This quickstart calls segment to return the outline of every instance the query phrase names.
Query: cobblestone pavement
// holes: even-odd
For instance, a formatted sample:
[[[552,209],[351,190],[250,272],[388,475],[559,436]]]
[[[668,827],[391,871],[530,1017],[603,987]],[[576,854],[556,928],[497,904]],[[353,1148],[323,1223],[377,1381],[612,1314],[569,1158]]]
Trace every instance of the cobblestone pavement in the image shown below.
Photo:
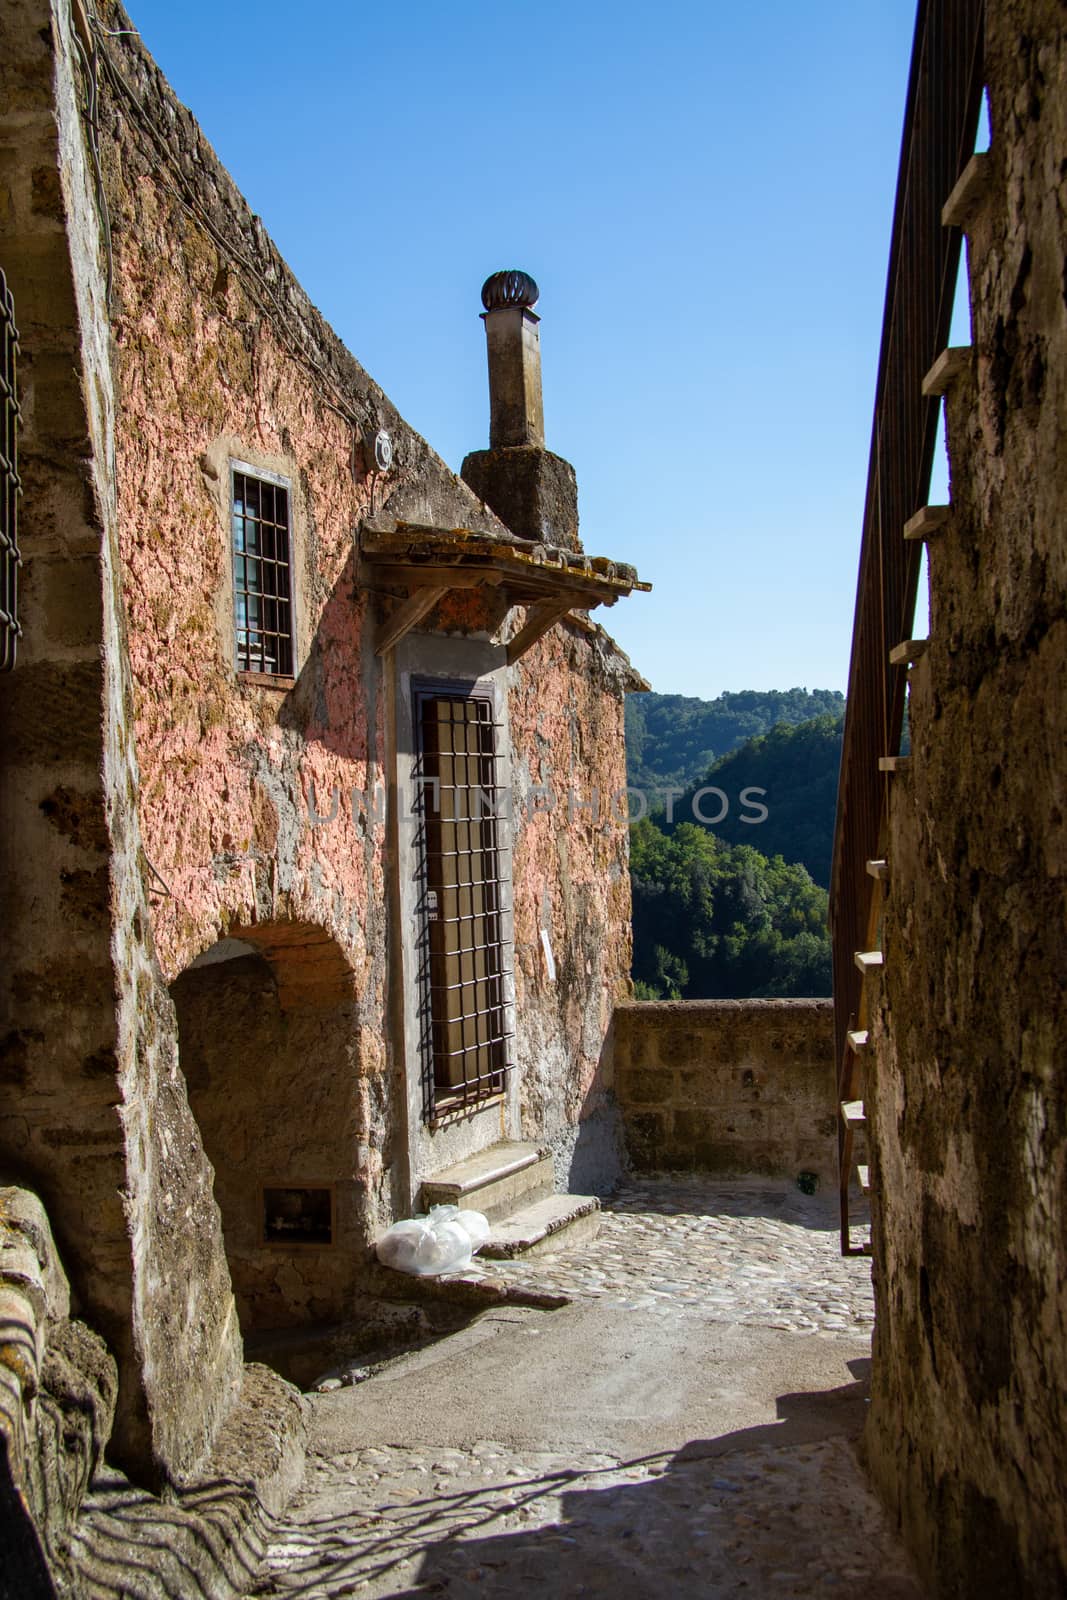
[[[856,1460],[846,1440],[790,1448],[761,1448],[722,1457],[684,1459],[684,1454],[625,1462],[592,1452],[579,1457],[515,1451],[488,1440],[468,1450],[372,1449],[311,1462],[295,1520],[269,1552],[269,1575],[255,1594],[312,1600],[361,1595],[398,1600],[441,1593],[454,1600],[513,1600],[518,1596],[609,1596],[614,1600],[678,1596],[682,1600],[731,1600],[846,1595],[860,1583],[866,1600],[920,1600],[917,1589],[873,1499],[858,1487]]]
[[[478,1261],[478,1273],[520,1284],[672,1315],[684,1307],[700,1310],[703,1315],[746,1325],[814,1332],[851,1334],[873,1328],[874,1314],[869,1257],[839,1255],[837,1195],[804,1195],[793,1184],[745,1179],[731,1182],[672,1176],[629,1184],[604,1203],[598,1238],[583,1248],[505,1262]],[[866,1213],[857,1213],[856,1244],[866,1235]]]
[[[920,1592],[857,1463],[849,1427],[814,1436],[762,1424],[633,1457],[600,1448],[594,1433],[586,1450],[538,1448],[538,1440],[469,1439],[446,1448],[432,1441],[447,1436],[429,1410],[418,1415],[403,1443],[369,1445],[358,1437],[361,1402],[371,1403],[385,1373],[352,1391],[352,1447],[309,1455],[305,1485],[275,1532],[254,1596],[277,1600],[447,1596],[449,1600],[504,1600],[504,1596],[610,1596],[612,1600],[734,1600],[843,1595],[860,1585],[867,1600],[919,1600]],[[688,1329],[713,1321],[765,1330],[753,1338],[779,1342],[786,1355],[817,1337],[840,1342],[842,1356],[864,1350],[872,1318],[869,1261],[837,1255],[836,1215],[824,1196],[806,1197],[770,1183],[714,1184],[685,1179],[634,1183],[610,1200],[596,1242],[515,1263],[483,1263],[487,1274],[604,1305],[606,1323],[623,1309],[655,1339],[665,1317]],[[471,1351],[441,1372],[442,1405],[456,1406],[455,1387],[475,1381],[479,1358]],[[561,1379],[558,1407],[582,1404]],[[843,1390],[861,1417],[861,1384]],[[338,1397],[312,1397],[318,1408]]]

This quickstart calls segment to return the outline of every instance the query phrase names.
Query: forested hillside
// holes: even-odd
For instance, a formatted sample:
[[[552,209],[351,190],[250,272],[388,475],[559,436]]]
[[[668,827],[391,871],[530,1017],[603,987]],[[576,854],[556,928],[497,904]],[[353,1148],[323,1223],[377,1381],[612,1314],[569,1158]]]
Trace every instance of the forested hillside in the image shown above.
[[[669,835],[648,819],[631,829],[635,986],[639,998],[719,998],[813,996],[830,994],[830,954],[826,928],[826,893],[813,882],[804,867],[767,857],[753,847],[727,844],[694,823],[682,823]]]
[[[794,726],[782,723],[721,758],[673,806],[676,820],[701,820],[694,812],[693,798],[703,786],[718,788],[730,803],[726,814],[711,826],[717,836],[728,843],[752,845],[768,857],[779,853],[789,862],[802,862],[816,882],[828,889],[844,718],[827,714]],[[717,797],[706,797],[697,808],[706,817],[715,817],[724,805]],[[742,806],[741,795],[756,789],[763,791]],[[767,817],[759,821],[743,820],[758,815],[757,807],[766,807]]]
[[[642,998],[726,998],[829,995],[831,988],[827,900],[845,700],[837,691],[744,692],[705,702],[678,696],[633,696],[627,702],[628,727],[634,702],[652,702],[638,729],[640,752],[628,751],[629,781],[649,795],[651,815],[631,828],[635,987]],[[703,762],[705,737],[734,741],[724,753]],[[684,789],[672,799],[672,821],[665,815],[663,790]],[[673,708],[682,708],[683,728],[670,726]],[[813,704],[817,712],[801,720],[795,713]],[[757,725],[754,737],[736,736],[746,725]]]
[[[627,770],[629,785],[651,791],[667,786],[688,787],[703,777],[713,763],[749,739],[762,735],[779,723],[799,724],[829,712],[838,717],[844,712],[844,698],[840,691],[795,689],[784,691],[728,691],[709,701],[687,696],[646,693],[629,694],[626,699]]]

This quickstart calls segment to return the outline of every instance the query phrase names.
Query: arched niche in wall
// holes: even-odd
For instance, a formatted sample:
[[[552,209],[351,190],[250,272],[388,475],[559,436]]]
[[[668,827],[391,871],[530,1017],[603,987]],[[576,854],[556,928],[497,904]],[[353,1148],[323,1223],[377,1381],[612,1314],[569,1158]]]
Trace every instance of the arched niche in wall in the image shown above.
[[[358,1021],[354,974],[338,944],[320,928],[305,924],[280,922],[233,930],[195,960],[171,985],[178,1021],[180,1059],[193,1111],[215,1173],[215,1194],[222,1216],[227,1256],[244,1335],[327,1322],[344,1316],[367,1244],[365,1191],[357,1157],[361,1140],[357,1061]]]

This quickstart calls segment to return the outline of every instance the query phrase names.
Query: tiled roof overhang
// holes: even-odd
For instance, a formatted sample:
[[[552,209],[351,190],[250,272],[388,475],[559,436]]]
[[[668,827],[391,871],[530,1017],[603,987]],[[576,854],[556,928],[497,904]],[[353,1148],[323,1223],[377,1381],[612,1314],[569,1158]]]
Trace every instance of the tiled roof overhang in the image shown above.
[[[652,586],[639,580],[634,567],[602,557],[590,557],[548,544],[460,528],[444,529],[412,523],[367,519],[361,527],[360,542],[363,581],[370,587],[393,593],[399,602],[379,629],[375,648],[380,655],[391,648],[451,590],[485,585],[504,589],[509,603],[529,608],[526,623],[507,645],[508,663],[515,661],[555,623],[572,611],[587,611],[599,605],[610,605],[634,591],[648,592]]]

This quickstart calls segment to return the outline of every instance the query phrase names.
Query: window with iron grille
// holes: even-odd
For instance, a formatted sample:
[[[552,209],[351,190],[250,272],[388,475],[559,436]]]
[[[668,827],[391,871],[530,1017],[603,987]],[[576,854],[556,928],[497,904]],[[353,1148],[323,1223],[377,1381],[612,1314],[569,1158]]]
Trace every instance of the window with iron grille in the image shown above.
[[[236,667],[238,671],[289,677],[293,672],[294,644],[290,507],[288,482],[235,462],[232,466],[232,529]]]
[[[420,1002],[425,1117],[430,1121],[454,1109],[465,1109],[502,1091],[509,1066],[510,1029],[506,985],[511,975],[504,919],[510,912],[509,885],[503,873],[499,830],[504,824],[497,768],[496,726],[491,698],[424,684],[415,689],[415,716],[418,739],[417,791],[421,921]]]
[[[18,472],[18,428],[20,416],[17,394],[18,333],[14,315],[14,301],[4,275],[0,270],[0,421],[0,671],[9,671],[15,666],[17,642],[21,634],[18,618],[18,571],[21,564],[17,539],[17,506],[20,487]]]

